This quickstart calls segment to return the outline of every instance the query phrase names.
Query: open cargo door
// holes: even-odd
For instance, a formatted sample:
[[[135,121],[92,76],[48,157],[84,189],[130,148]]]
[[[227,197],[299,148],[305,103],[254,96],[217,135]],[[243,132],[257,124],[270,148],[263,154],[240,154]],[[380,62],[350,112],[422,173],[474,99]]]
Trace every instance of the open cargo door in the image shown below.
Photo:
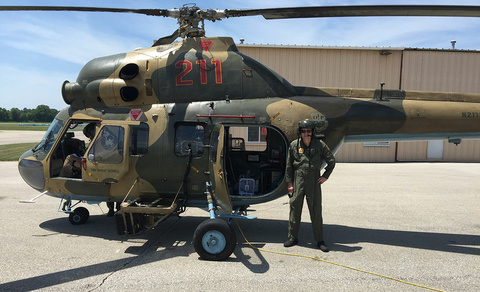
[[[224,168],[224,146],[225,130],[223,125],[216,125],[214,129],[211,133],[210,143],[211,147],[209,155],[209,162],[210,178],[212,185],[212,195],[214,198],[214,204],[221,207],[221,212],[230,214],[232,211],[232,206],[227,187],[227,180]]]

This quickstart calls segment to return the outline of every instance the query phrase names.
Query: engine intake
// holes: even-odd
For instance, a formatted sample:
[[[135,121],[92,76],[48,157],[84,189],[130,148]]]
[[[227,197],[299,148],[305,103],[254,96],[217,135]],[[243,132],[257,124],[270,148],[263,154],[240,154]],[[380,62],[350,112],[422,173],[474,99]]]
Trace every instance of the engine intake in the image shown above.
[[[83,88],[77,83],[71,83],[67,80],[63,82],[62,89],[62,96],[65,102],[70,105],[71,104],[78,98],[81,98],[83,90]]]

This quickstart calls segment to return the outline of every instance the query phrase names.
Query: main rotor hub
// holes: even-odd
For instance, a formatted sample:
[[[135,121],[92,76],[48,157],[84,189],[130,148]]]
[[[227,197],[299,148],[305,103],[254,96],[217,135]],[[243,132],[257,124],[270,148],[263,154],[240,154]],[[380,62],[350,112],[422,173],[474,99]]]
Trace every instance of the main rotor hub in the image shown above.
[[[194,5],[192,6],[184,5],[183,7],[176,9],[172,9],[168,10],[167,17],[178,18],[179,30],[179,36],[183,38],[188,37],[188,38],[195,37],[205,37],[204,21],[209,20],[213,22],[219,20],[226,17],[224,10],[210,9],[202,10],[198,7]]]

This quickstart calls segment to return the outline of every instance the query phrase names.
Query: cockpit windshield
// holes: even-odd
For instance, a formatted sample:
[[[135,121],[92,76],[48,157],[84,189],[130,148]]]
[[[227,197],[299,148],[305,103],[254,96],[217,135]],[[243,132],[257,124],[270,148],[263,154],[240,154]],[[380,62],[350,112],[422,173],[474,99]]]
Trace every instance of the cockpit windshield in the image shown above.
[[[47,152],[51,149],[59,133],[62,129],[64,125],[64,121],[58,119],[54,119],[44,136],[39,144],[37,145],[32,149],[34,152],[40,150]]]

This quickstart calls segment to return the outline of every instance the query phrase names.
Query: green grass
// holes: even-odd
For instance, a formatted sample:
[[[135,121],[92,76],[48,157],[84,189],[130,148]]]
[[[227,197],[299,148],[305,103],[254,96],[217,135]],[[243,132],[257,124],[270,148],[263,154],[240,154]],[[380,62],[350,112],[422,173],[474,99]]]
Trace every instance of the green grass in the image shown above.
[[[37,143],[17,143],[19,144],[14,144],[0,145],[0,161],[17,161],[22,154],[26,151],[33,148]]]
[[[34,126],[35,123],[29,123],[9,122],[0,122],[0,130],[13,130],[38,131],[45,131],[47,130],[49,126]],[[40,123],[43,124],[49,124],[47,123]],[[23,125],[18,125],[21,124]],[[32,125],[27,125],[30,124]]]

